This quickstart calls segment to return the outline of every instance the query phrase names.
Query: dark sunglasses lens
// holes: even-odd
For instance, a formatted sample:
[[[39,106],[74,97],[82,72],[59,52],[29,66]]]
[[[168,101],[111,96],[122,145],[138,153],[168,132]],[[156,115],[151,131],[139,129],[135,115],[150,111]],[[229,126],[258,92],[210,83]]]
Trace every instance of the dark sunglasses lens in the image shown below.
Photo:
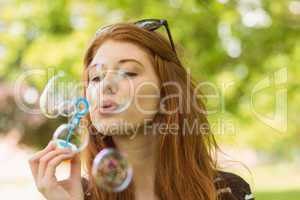
[[[157,29],[161,26],[160,22],[155,20],[147,20],[145,21],[139,21],[135,23],[138,27],[147,29],[148,30],[153,31]]]

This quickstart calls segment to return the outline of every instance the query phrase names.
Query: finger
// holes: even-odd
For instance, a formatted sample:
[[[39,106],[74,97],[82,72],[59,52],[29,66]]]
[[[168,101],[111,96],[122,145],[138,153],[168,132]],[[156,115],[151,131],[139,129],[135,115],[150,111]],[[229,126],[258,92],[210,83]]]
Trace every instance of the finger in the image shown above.
[[[71,172],[70,176],[71,178],[80,179],[81,177],[81,164],[80,155],[78,152],[71,161]]]
[[[35,180],[37,179],[38,170],[38,166],[40,158],[46,154],[54,149],[55,149],[55,145],[51,140],[46,147],[42,150],[33,155],[29,160],[29,164],[31,169],[31,171]]]
[[[56,168],[61,162],[65,160],[70,159],[76,155],[72,152],[70,153],[62,154],[54,158],[50,161],[49,162],[46,168],[45,174],[44,178],[45,176],[48,180],[49,179],[55,178],[55,174]]]
[[[55,157],[62,154],[70,153],[70,149],[64,148],[66,149],[57,149],[53,150],[50,152],[49,152],[41,158],[39,163],[38,170],[38,176],[37,176],[39,180],[43,178],[45,174],[45,171],[47,167],[48,162],[54,158]]]

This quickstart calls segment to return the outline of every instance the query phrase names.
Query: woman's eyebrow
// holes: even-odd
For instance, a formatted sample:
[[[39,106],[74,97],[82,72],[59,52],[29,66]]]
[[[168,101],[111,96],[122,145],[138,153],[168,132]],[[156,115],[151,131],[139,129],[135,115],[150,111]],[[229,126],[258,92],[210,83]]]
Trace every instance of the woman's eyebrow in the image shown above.
[[[135,59],[131,58],[126,58],[128,59],[122,59],[118,61],[119,63],[132,62],[138,63],[141,67],[144,67],[144,65],[139,61]]]
[[[122,59],[117,62],[121,64],[127,62],[134,62],[141,66],[143,69],[144,67],[144,65],[139,61],[135,59],[131,58],[124,58],[126,59]],[[100,64],[98,63],[93,63],[89,65],[88,65],[87,69],[90,69],[95,67]],[[105,67],[105,64],[101,63],[100,66],[101,68]]]

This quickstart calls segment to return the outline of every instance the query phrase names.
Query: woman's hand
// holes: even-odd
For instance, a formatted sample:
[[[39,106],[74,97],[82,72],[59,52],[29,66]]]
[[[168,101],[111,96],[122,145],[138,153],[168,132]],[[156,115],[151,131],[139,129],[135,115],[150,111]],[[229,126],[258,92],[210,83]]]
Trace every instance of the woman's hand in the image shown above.
[[[55,144],[51,141],[46,148],[41,151],[36,153],[29,161],[30,166],[36,185],[38,189],[43,195],[47,200],[83,200],[83,192],[81,182],[81,169],[80,156],[69,149],[62,149],[56,148]],[[71,158],[71,170],[70,177],[67,179],[62,181],[58,181],[55,175],[56,167],[63,161]]]

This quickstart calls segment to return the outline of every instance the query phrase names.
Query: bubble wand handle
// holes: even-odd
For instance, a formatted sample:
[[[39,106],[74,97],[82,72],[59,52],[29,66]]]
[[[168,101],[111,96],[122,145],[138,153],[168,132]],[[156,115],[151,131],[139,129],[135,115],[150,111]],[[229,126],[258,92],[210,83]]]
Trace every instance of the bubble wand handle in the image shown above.
[[[76,127],[79,126],[80,121],[82,117],[86,115],[89,109],[89,105],[87,100],[86,99],[81,97],[77,99],[75,104],[76,108],[76,112],[74,116],[71,121],[71,125],[72,125],[69,131],[65,144],[68,145],[70,141],[72,134],[73,134]],[[83,108],[80,107],[83,106]]]

